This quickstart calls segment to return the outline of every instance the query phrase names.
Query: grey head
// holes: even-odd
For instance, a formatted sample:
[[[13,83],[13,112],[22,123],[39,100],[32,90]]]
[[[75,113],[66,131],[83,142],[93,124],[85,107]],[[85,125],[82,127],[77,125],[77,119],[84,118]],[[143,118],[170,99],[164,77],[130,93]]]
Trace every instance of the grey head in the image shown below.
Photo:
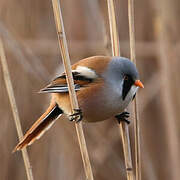
[[[107,85],[108,84],[111,84],[112,87],[121,93],[121,94],[123,101],[126,97],[131,88],[134,84],[137,79],[138,81],[139,76],[138,72],[134,63],[127,58],[121,57],[113,57],[111,62],[109,63],[108,68],[105,74],[104,75],[106,81],[108,81]]]
[[[139,77],[139,75],[135,65],[132,61],[127,58],[123,57],[113,57],[111,62],[110,63],[108,67],[108,72],[114,76],[114,78],[118,78],[118,80],[120,76],[122,78],[126,75],[130,76],[134,81],[138,79]]]

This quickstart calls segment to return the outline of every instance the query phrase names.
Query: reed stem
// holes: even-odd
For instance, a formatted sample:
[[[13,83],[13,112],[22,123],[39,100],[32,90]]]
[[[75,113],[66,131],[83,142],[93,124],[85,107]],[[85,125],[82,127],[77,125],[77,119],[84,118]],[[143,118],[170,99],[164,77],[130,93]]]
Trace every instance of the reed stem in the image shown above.
[[[0,38],[0,54],[2,66],[3,74],[6,87],[10,103],[14,119],[18,135],[19,140],[21,140],[23,136],[23,134],[20,121],[19,115],[17,107],[15,98],[12,84],[9,71],[7,62],[4,49],[2,40]],[[33,177],[32,168],[30,164],[29,155],[28,157],[27,149],[25,148],[23,148],[22,151],[23,158],[26,172],[28,180],[32,180],[34,179]]]
[[[127,123],[123,122],[121,122],[120,125],[120,131],[122,139],[123,148],[124,154],[125,162],[127,177],[128,180],[133,180],[133,171],[132,164],[131,151],[130,140],[129,133],[129,129]],[[118,34],[117,30],[116,19],[115,15],[114,4],[113,0],[107,0],[108,6],[108,11],[110,27],[111,42],[112,46],[112,55],[115,56],[120,56],[120,46]]]
[[[76,95],[74,88],[74,83],[71,68],[70,59],[68,50],[66,37],[64,28],[61,10],[60,3],[58,0],[52,0],[53,9],[55,22],[56,23],[56,27],[59,43],[60,50],[64,66],[66,77],[67,82],[69,90],[69,97],[70,97],[72,113],[74,112],[74,109],[79,109],[78,103]],[[92,180],[94,179],[88,153],[85,139],[82,124],[82,122],[78,122],[80,123],[75,123],[76,130],[79,143],[80,147],[81,154],[83,162],[85,173],[87,180]]]
[[[140,144],[140,137],[139,120],[138,114],[137,101],[137,96],[134,101],[134,113],[135,111],[134,125],[135,143],[135,155],[136,173],[136,180],[141,180],[141,161]],[[135,64],[136,62],[135,43],[135,33],[134,16],[134,0],[128,0],[128,11],[129,25],[129,29],[130,45],[131,59]]]

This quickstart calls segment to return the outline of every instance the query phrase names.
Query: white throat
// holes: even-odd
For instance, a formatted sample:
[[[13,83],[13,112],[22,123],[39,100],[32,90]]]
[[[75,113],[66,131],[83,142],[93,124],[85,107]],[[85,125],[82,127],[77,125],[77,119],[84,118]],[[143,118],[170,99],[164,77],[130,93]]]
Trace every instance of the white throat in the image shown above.
[[[126,97],[125,96],[125,101],[131,101],[133,97],[136,93],[138,89],[138,87],[134,85],[132,85],[131,88],[128,93]]]

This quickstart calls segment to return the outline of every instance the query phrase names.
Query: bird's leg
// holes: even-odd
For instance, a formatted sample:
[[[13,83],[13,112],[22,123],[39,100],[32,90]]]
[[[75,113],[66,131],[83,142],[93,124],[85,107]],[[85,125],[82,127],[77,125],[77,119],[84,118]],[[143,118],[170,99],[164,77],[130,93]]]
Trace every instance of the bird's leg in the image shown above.
[[[124,121],[128,124],[131,122],[128,120],[129,116],[130,113],[126,111],[122,112],[122,113],[115,116],[115,117],[120,125],[120,122]]]
[[[69,119],[70,121],[74,121],[78,122],[82,120],[83,116],[82,114],[82,110],[80,109],[74,109],[75,113],[70,115],[69,114]]]

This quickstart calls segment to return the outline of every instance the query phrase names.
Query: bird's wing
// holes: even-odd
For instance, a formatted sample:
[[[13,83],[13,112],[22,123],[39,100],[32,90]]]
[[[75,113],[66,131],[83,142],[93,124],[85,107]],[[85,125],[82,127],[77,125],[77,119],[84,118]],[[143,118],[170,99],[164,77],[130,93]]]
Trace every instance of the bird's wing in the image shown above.
[[[74,81],[74,85],[75,91],[81,90],[80,89],[80,88],[89,86],[90,83],[94,82],[95,78],[96,80],[98,76],[90,69],[82,66],[81,67],[77,66],[79,67],[75,70],[72,70],[73,77]],[[64,72],[62,75],[56,78],[46,87],[40,90],[40,93],[64,93],[68,92],[68,88],[66,80],[66,76]]]
[[[20,150],[28,145],[30,145],[36,140],[40,138],[54,123],[63,112],[58,106],[55,102],[52,102],[49,107],[46,111],[32,126],[26,133],[23,138],[17,145],[14,149],[13,152]]]

